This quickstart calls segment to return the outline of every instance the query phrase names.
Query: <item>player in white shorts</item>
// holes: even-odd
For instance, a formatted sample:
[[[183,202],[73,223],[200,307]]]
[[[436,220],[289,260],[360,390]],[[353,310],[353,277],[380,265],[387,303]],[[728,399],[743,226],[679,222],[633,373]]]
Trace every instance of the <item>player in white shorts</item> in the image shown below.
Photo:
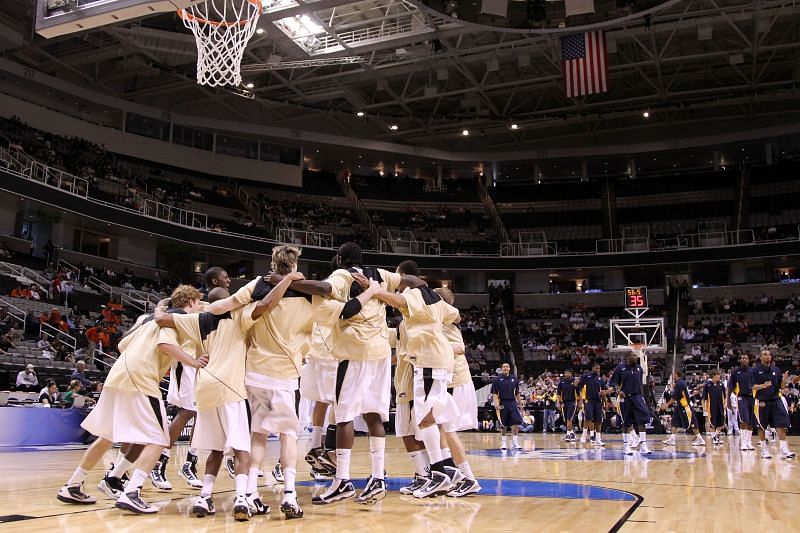
[[[266,296],[272,298],[268,305],[268,312],[255,319],[247,313],[243,314],[244,327],[250,331],[250,344],[247,355],[245,382],[252,415],[251,466],[248,478],[247,493],[257,494],[258,467],[265,455],[267,435],[271,433],[280,435],[281,449],[280,463],[283,467],[284,487],[281,509],[286,518],[301,518],[303,514],[295,493],[298,418],[295,399],[302,362],[303,351],[312,321],[310,296],[290,289],[292,282],[303,279],[303,275],[296,271],[300,248],[284,245],[272,249],[272,268],[282,280],[274,285],[270,279],[258,278],[248,283],[229,299],[235,305],[247,305]],[[308,282],[312,285],[322,282]]]
[[[204,367],[208,361],[205,353],[195,359],[181,349],[175,331],[159,329],[152,316],[141,318],[120,342],[119,347],[121,353],[108,375],[98,403],[82,424],[82,428],[99,437],[85,453],[79,466],[58,494],[58,500],[68,503],[89,504],[97,502],[95,498],[83,492],[82,487],[88,473],[115,442],[143,445],[130,480],[124,490],[108,490],[117,500],[116,507],[142,514],[156,513],[158,509],[147,504],[140,497],[141,487],[158,458],[161,448],[169,445],[166,412],[159,388],[159,384],[172,358],[194,368]],[[173,313],[196,312],[199,308],[201,293],[191,286],[181,285],[172,292]]]
[[[413,418],[419,427],[418,436],[423,442],[431,462],[431,474],[427,483],[413,492],[414,497],[423,498],[439,493],[445,493],[453,487],[452,479],[457,468],[444,458],[441,445],[442,441],[439,425],[444,426],[448,432],[454,430],[458,417],[458,411],[452,396],[446,391],[453,375],[453,350],[442,331],[442,325],[460,321],[460,313],[426,285],[419,287],[405,289],[400,295],[385,290],[377,294],[376,298],[400,310],[403,314],[407,339],[405,346],[406,357],[413,366]],[[408,260],[398,266],[398,273],[419,276],[419,269],[415,262]]]
[[[443,324],[443,332],[453,350],[454,356],[454,368],[453,379],[448,388],[448,392],[452,395],[459,414],[458,418],[452,431],[445,433],[449,450],[443,450],[444,455],[449,455],[448,451],[452,451],[452,458],[463,478],[448,492],[448,496],[455,497],[461,497],[480,492],[481,488],[470,467],[463,444],[456,432],[478,429],[477,410],[477,399],[468,364],[465,355],[465,347],[460,328],[455,323]],[[434,291],[441,296],[444,301],[450,305],[454,305],[454,294],[447,288],[438,288]]]
[[[201,495],[193,503],[192,513],[200,517],[215,514],[212,495],[215,482],[226,449],[233,450],[236,493],[233,510],[234,520],[247,521],[252,513],[265,514],[269,510],[255,494],[246,494],[250,461],[249,451],[251,443],[248,408],[244,377],[247,348],[246,326],[267,311],[268,302],[263,300],[221,315],[216,315],[206,312],[195,315],[178,316],[156,312],[156,322],[163,327],[173,327],[177,329],[182,339],[189,339],[197,345],[197,349],[208,352],[210,361],[206,368],[197,375],[195,392],[198,408],[192,446],[200,450],[209,450]],[[217,286],[209,292],[208,299],[210,303],[226,298],[230,295],[226,289]]]
[[[338,252],[338,263],[340,267],[325,280],[330,286],[331,298],[344,304],[338,320],[332,323],[333,355],[338,360],[336,390],[335,417],[337,423],[336,446],[336,477],[328,489],[311,500],[313,504],[320,505],[355,497],[355,490],[350,480],[350,460],[354,437],[353,420],[362,414],[368,428],[371,463],[371,475],[366,487],[355,500],[360,503],[374,503],[385,497],[385,433],[383,423],[388,421],[391,387],[391,350],[386,319],[385,304],[371,298],[380,288],[393,292],[404,282],[400,275],[378,268],[364,267],[360,248],[357,244],[350,242],[342,245]]]
[[[424,445],[419,436],[419,427],[414,417],[413,402],[413,367],[406,357],[407,334],[405,327],[405,321],[401,321],[396,329],[390,329],[390,339],[395,350],[395,362],[396,366],[394,380],[396,396],[395,429],[395,435],[403,440],[404,446],[414,466],[415,475],[410,485],[398,489],[401,494],[409,495],[426,484],[430,475],[430,460]]]

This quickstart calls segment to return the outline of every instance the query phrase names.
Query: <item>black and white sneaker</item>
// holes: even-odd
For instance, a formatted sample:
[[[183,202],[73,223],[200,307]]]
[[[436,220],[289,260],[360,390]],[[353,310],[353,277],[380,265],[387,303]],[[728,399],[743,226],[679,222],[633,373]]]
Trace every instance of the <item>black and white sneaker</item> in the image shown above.
[[[62,502],[72,504],[83,504],[83,505],[96,503],[96,498],[83,492],[83,482],[79,485],[64,485],[58,492],[57,499]]]
[[[444,468],[445,472],[451,480],[451,486],[450,490],[457,485],[461,483],[465,478],[464,474],[459,469],[455,467],[445,466]]]
[[[328,471],[319,469],[316,467],[312,467],[311,471],[311,475],[314,479],[314,480],[319,482],[330,481],[335,477]]]
[[[410,485],[400,488],[399,492],[404,495],[412,495],[414,491],[420,488],[426,484],[428,480],[428,478],[415,474],[415,476]]]
[[[309,465],[313,469],[319,467],[319,462],[318,457],[325,453],[322,447],[315,448],[309,449],[304,458],[304,459]]]
[[[336,462],[330,456],[329,451],[323,450],[317,457],[317,461],[320,468],[326,469],[331,475],[335,475],[336,469]]]
[[[251,516],[249,506],[245,496],[237,496],[234,501],[233,514],[234,520],[239,521],[249,521]]]
[[[385,480],[381,479],[375,479],[371,475],[363,491],[356,497],[355,502],[362,504],[374,504],[386,497],[387,493]]]
[[[261,501],[260,496],[257,492],[246,495],[246,500],[250,509],[251,516],[260,515],[264,515],[270,513],[270,506],[264,504],[262,500]]]
[[[202,488],[203,484],[198,478],[191,462],[185,462],[182,466],[178,473],[179,477],[183,478],[191,488],[199,489]]]
[[[276,482],[281,483],[285,482],[284,481],[284,477],[281,463],[279,461],[274,467],[272,471],[272,475]]]
[[[477,481],[473,479],[464,479],[455,489],[448,492],[446,496],[458,498],[466,496],[470,494],[476,494],[481,491],[481,487]]]
[[[295,492],[285,493],[283,500],[280,505],[280,511],[283,512],[286,519],[295,519],[303,517],[303,511],[297,501]]]
[[[120,479],[124,487],[126,485],[129,480],[129,476],[127,472],[126,472],[118,479]],[[110,463],[110,467],[109,468],[105,473],[105,477],[112,477],[111,475],[114,469],[115,465],[114,463]]]
[[[213,502],[212,497],[207,497],[207,498],[200,496],[194,501],[191,512],[195,516],[201,518],[207,516],[214,515],[216,511]]]
[[[121,480],[122,479],[111,477],[107,475],[98,483],[98,490],[107,496],[112,499],[117,500],[124,491],[124,486]]]
[[[150,473],[150,478],[153,485],[158,489],[162,491],[170,491],[174,488],[171,483],[165,478],[166,466],[168,461],[168,457],[162,455]]]
[[[353,484],[348,480],[344,480],[334,479],[332,485],[322,493],[312,498],[312,504],[319,505],[329,504],[335,502],[355,497],[355,490]]]
[[[120,509],[129,511],[138,514],[152,514],[158,512],[158,508],[151,506],[140,498],[140,489],[135,489],[137,490],[122,493],[117,500],[115,506]]]
[[[436,471],[431,471],[431,477],[424,486],[414,491],[412,495],[416,498],[425,498],[442,493],[446,493],[452,486],[450,478],[444,473]]]
[[[228,473],[231,479],[235,479],[235,458],[232,456],[225,456],[224,462],[223,462],[225,469]]]

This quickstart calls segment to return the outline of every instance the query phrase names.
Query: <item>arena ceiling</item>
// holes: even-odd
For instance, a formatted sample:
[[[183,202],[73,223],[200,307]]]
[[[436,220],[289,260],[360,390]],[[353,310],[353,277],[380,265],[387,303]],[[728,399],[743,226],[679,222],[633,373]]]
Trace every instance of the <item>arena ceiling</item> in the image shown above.
[[[502,150],[618,144],[729,132],[798,122],[800,108],[800,5],[794,0],[675,0],[646,16],[631,15],[608,30],[610,90],[606,94],[566,99],[561,80],[557,9],[537,28],[521,32],[467,23],[430,10],[431,1],[401,0],[291,0],[291,6],[264,14],[258,24],[264,31],[253,37],[244,57],[246,89],[218,90],[199,87],[194,80],[196,53],[194,39],[173,12],[48,39],[34,33],[35,0],[2,0],[3,29],[0,46],[5,57],[34,68],[129,100],[180,112],[460,151],[476,148]],[[274,23],[296,14],[309,14],[309,31],[298,37]],[[597,1],[597,6],[615,14],[631,13],[630,2]],[[344,57],[357,57],[356,63],[326,64]],[[275,68],[288,62],[301,62],[301,68]]]

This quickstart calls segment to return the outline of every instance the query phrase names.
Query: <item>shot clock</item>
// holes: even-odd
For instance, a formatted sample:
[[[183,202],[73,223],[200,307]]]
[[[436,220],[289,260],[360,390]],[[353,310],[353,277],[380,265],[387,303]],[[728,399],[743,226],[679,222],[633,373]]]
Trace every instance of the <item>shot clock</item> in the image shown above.
[[[625,309],[645,309],[648,307],[647,292],[647,287],[642,286],[638,287],[625,287]]]

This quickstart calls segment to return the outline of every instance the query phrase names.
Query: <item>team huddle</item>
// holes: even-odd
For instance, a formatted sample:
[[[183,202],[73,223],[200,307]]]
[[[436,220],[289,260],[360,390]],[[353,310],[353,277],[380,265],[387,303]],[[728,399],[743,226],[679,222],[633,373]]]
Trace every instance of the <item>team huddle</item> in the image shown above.
[[[477,428],[477,404],[451,290],[428,288],[415,262],[406,260],[394,271],[362,266],[361,249],[355,243],[342,244],[332,264],[332,273],[323,281],[306,280],[297,270],[300,249],[292,246],[276,246],[272,253],[272,274],[252,280],[232,295],[227,292],[230,282],[224,270],[212,267],[207,274],[208,302],[201,302],[202,293],[187,284],[176,288],[167,305],[139,318],[119,343],[120,356],[109,373],[98,403],[82,424],[96,439],[57,496],[64,503],[93,504],[97,499],[82,490],[87,474],[116,442],[121,445],[117,457],[97,488],[115,501],[118,508],[137,513],[154,513],[159,510],[142,499],[140,490],[148,476],[161,491],[173,488],[165,476],[171,450],[189,420],[195,418],[189,453],[178,474],[201,493],[192,503],[192,515],[214,515],[213,489],[223,461],[235,481],[234,518],[239,522],[270,511],[259,496],[258,483],[269,434],[280,436],[280,460],[272,475],[284,484],[280,510],[288,520],[304,516],[296,494],[298,425],[296,394],[313,402],[311,445],[305,457],[316,480],[331,480],[330,486],[311,501],[318,506],[352,498],[369,505],[386,497],[384,423],[389,421],[393,356],[395,350],[396,433],[403,441],[416,473],[412,483],[399,492],[419,498],[445,494],[458,498],[481,491],[470,467],[457,431]],[[372,473],[364,489],[357,495],[349,473],[354,440],[354,423],[368,432]],[[179,409],[169,424],[159,384],[170,370],[168,402]],[[386,305],[399,309],[404,318],[395,330],[387,326]],[[202,480],[197,476],[197,451],[209,451]]]

